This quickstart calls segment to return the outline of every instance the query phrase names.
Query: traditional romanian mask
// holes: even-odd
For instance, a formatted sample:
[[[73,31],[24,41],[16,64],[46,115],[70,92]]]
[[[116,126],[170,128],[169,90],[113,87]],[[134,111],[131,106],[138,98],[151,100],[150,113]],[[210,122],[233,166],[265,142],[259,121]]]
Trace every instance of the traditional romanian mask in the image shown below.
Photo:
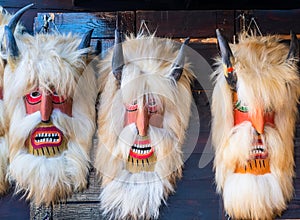
[[[135,219],[153,219],[158,218],[160,205],[174,189],[176,179],[181,177],[183,161],[181,148],[185,138],[185,132],[188,125],[190,113],[190,107],[192,99],[190,87],[190,81],[193,76],[186,68],[184,52],[186,48],[184,43],[178,53],[176,44],[169,39],[162,39],[151,36],[140,35],[136,38],[132,36],[126,38],[126,42],[120,43],[120,34],[116,30],[116,39],[114,48],[99,65],[100,81],[100,99],[98,117],[98,136],[99,140],[95,163],[95,167],[98,171],[102,180],[100,199],[103,214],[114,219],[130,218]]]
[[[298,100],[300,92],[299,88],[300,82],[297,70],[296,56],[298,49],[297,38],[293,33],[290,49],[275,36],[248,36],[242,33],[239,39],[239,43],[230,46],[217,29],[218,41],[222,56],[217,63],[218,67],[213,75],[215,83],[212,99],[212,135],[215,152],[215,158],[214,162],[217,191],[223,195],[225,212],[235,219],[271,219],[282,212],[286,207],[287,202],[292,198],[293,192],[294,161],[293,152],[294,146],[293,142]]]
[[[7,142],[5,137],[6,133],[5,132],[7,128],[5,126],[5,117],[3,101],[3,77],[5,65],[5,59],[6,55],[5,50],[5,42],[1,42],[1,47],[0,70],[0,194],[4,194],[8,188],[8,183],[6,177],[6,173],[8,162],[8,149]],[[10,27],[12,31],[15,35],[17,39],[21,41],[21,40],[26,37],[22,35],[23,30],[24,32],[24,27],[18,22],[24,12],[34,5],[31,4],[21,9],[13,15],[10,14],[0,6],[0,39],[3,40],[4,26],[7,25]]]
[[[5,87],[4,102],[8,112],[9,126],[9,179],[16,182],[17,191],[24,190],[29,198],[37,205],[43,204],[47,205],[67,198],[73,191],[77,191],[86,187],[89,167],[89,153],[92,143],[95,125],[95,110],[96,90],[95,75],[89,71],[84,71],[86,62],[91,31],[87,32],[81,39],[73,35],[56,35],[38,34],[32,37],[22,44],[16,44],[10,29],[6,27],[8,64],[4,74],[4,83]]]

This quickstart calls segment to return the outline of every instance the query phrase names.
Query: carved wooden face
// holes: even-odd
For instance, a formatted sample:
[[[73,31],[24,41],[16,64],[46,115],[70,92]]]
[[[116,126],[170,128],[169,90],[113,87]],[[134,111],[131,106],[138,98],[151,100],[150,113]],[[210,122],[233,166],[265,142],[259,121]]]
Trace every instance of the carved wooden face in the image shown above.
[[[135,124],[137,131],[137,135],[133,145],[131,148],[128,156],[128,160],[126,164],[126,169],[131,172],[150,171],[154,171],[154,168],[157,158],[154,151],[154,147],[148,134],[149,125],[159,128],[162,128],[163,122],[163,110],[155,98],[152,94],[148,94],[139,98],[139,100],[134,100],[130,103],[125,104],[126,108],[125,119],[124,125],[126,126],[131,124]]]
[[[274,122],[274,118],[275,114],[272,110],[266,111],[259,109],[257,110],[255,115],[249,115],[248,108],[246,104],[242,103],[242,101],[238,99],[237,93],[233,92],[234,118],[234,124],[235,126],[247,121],[251,122],[253,128],[255,133],[253,136],[252,147],[249,151],[249,157],[246,165],[237,164],[234,173],[247,173],[257,175],[262,175],[270,172],[270,168],[268,151],[267,146],[263,143],[261,135],[264,133],[264,127],[267,126],[275,127]]]
[[[54,157],[52,156],[60,155],[63,151],[67,149],[67,142],[62,131],[53,125],[51,121],[51,115],[53,110],[58,110],[62,113],[72,117],[72,99],[68,97],[62,96],[56,93],[55,89],[53,87],[52,91],[48,91],[36,88],[32,91],[24,96],[24,101],[25,105],[26,113],[30,115],[40,110],[41,116],[41,123],[36,126],[31,132],[26,142],[28,149],[29,153],[39,156]]]

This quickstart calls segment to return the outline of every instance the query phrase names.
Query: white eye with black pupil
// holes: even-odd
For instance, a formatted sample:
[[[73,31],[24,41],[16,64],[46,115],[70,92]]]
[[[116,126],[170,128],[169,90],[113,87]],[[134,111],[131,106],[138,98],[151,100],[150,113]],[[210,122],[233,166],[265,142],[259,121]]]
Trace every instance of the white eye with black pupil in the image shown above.
[[[32,92],[30,94],[31,97],[35,98],[40,96],[40,92],[36,91]]]

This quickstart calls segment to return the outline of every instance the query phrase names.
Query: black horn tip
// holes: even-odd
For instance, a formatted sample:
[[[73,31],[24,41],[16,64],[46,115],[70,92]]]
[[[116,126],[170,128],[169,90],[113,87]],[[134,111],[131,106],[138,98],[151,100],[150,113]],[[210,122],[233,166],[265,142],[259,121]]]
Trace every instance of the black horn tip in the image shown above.
[[[81,41],[78,47],[78,49],[82,49],[86,48],[90,46],[91,37],[94,30],[95,29],[90,29],[92,30],[87,31],[83,36]]]
[[[290,33],[291,39],[289,52],[287,58],[288,60],[291,59],[295,58],[296,56],[298,59],[299,55],[299,44],[298,39],[296,34],[291,30]]]
[[[190,41],[190,37],[187,37],[184,41],[183,45],[184,43],[184,45],[188,45]]]
[[[233,56],[232,52],[227,41],[223,35],[221,33],[219,29],[216,29],[216,33],[219,47],[220,49],[223,62],[227,67],[231,67],[232,66],[231,59]]]

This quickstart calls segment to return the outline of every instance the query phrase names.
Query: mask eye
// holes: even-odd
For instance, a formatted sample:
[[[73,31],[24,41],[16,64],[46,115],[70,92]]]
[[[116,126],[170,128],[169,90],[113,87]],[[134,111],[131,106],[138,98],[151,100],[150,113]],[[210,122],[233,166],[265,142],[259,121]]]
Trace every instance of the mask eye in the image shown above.
[[[33,91],[35,92],[31,92],[30,95],[32,98],[36,98],[40,96],[41,95],[39,91]]]
[[[41,94],[39,91],[40,90],[36,90],[31,92],[30,93],[25,95],[25,97],[28,103],[31,104],[36,104],[40,102],[41,100],[42,95]]]
[[[234,107],[236,109],[240,111],[241,112],[248,112],[248,108],[245,104],[244,106],[241,101],[237,101]]]
[[[148,109],[149,113],[157,113],[157,105],[155,99],[149,99],[148,105]]]
[[[134,101],[130,104],[126,104],[126,110],[129,112],[137,111],[138,107],[136,99],[135,101]]]
[[[60,95],[55,91],[53,91],[52,96],[52,102],[55,104],[60,104],[64,102],[65,102],[66,98],[65,97]]]

